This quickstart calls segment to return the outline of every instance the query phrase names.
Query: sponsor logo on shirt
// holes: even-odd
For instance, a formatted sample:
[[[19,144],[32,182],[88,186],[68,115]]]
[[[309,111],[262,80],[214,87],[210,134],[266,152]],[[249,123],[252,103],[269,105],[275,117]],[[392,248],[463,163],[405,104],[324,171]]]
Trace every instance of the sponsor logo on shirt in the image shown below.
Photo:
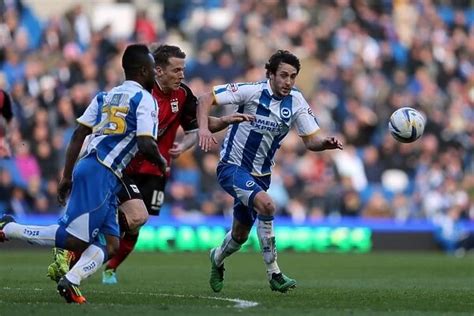
[[[262,118],[258,118],[255,120],[250,122],[250,123],[253,127],[263,131],[267,131],[273,133],[279,134],[284,132],[284,126],[286,126],[282,123],[278,123],[270,120],[260,119]]]

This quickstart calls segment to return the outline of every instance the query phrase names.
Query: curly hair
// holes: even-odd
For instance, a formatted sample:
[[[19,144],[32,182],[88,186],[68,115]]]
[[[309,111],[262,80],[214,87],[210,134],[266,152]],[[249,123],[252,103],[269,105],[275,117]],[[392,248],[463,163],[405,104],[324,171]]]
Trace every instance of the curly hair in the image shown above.
[[[275,74],[278,68],[281,63],[285,63],[290,65],[294,67],[297,71],[297,73],[299,73],[301,66],[299,59],[294,55],[290,52],[286,50],[279,50],[271,56],[268,61],[265,65],[266,73],[267,78],[269,78],[270,74]]]

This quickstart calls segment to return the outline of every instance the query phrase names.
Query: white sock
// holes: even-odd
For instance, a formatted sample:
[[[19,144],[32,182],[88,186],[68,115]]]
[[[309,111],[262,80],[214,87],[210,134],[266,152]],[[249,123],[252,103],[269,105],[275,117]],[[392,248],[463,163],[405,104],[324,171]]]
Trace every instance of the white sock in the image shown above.
[[[260,246],[265,264],[267,269],[267,275],[270,280],[273,273],[279,273],[281,272],[278,266],[277,261],[277,253],[275,240],[275,236],[273,226],[273,217],[269,217],[262,220],[259,216],[257,227],[257,235],[259,240]]]
[[[68,280],[74,284],[79,285],[81,281],[95,273],[103,264],[105,256],[103,250],[99,247],[92,244],[83,252],[79,260],[65,276]]]
[[[221,246],[216,249],[214,259],[217,266],[221,266],[222,265],[225,258],[236,252],[241,248],[241,244],[237,243],[232,237],[232,231],[229,231],[226,235],[223,242],[222,242]]]
[[[3,231],[7,239],[17,239],[26,241],[31,244],[34,244],[46,246],[55,246],[55,240],[56,232],[59,226],[60,225],[41,226],[23,225],[16,223],[12,222],[5,225]]]

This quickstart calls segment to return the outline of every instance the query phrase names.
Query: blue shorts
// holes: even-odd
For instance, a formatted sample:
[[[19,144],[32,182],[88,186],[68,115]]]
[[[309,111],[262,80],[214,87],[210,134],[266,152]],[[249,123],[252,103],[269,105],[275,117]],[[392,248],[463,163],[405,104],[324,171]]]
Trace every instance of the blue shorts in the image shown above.
[[[66,232],[75,237],[89,243],[94,242],[99,233],[115,236],[119,237],[119,228],[117,216],[117,194],[121,187],[121,183],[117,176],[107,167],[103,165],[92,155],[79,160],[73,170],[73,184],[69,200],[66,208],[66,212],[59,221],[60,227],[64,228]]]
[[[270,175],[258,177],[254,176],[248,171],[239,166],[220,162],[217,167],[217,179],[222,188],[228,193],[234,197],[234,217],[240,222],[251,227],[255,221],[257,214],[253,207],[253,202],[256,194],[262,191],[267,191],[270,184]]]

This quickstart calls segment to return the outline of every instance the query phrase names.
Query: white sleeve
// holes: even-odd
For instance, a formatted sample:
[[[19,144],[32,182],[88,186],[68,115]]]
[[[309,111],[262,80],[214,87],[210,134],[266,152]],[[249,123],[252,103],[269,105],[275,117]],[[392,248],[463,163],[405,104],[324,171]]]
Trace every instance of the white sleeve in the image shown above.
[[[105,95],[105,93],[99,93],[94,98],[84,112],[76,121],[81,124],[86,126],[92,128],[101,121],[102,113],[98,113],[99,111],[99,103],[103,104],[103,99]]]
[[[137,123],[137,136],[150,136],[156,139],[158,131],[158,106],[154,98],[147,92],[143,91],[143,97],[140,102],[138,106],[136,111]]]
[[[302,137],[311,135],[317,132],[320,128],[316,118],[313,113],[309,105],[306,101],[303,101],[300,107],[295,114],[294,124],[296,128],[298,135]]]
[[[245,103],[249,101],[255,92],[256,85],[252,84],[232,83],[221,85],[213,86],[213,92],[215,100],[218,105],[231,104],[240,105]]]

